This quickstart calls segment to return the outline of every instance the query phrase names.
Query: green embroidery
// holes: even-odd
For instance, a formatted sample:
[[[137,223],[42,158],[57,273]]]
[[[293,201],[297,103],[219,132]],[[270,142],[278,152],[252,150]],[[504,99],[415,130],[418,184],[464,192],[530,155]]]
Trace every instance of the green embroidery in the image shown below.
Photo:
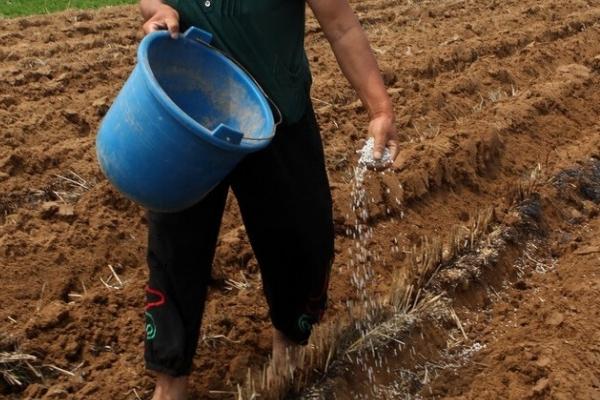
[[[145,312],[146,320],[146,324],[145,328],[146,332],[146,339],[149,340],[153,340],[156,336],[157,331],[156,326],[154,320],[152,316],[149,312]]]
[[[314,322],[314,319],[310,316],[306,314],[302,314],[298,320],[298,328],[299,328],[301,332],[306,333],[311,331],[312,330],[312,326]]]

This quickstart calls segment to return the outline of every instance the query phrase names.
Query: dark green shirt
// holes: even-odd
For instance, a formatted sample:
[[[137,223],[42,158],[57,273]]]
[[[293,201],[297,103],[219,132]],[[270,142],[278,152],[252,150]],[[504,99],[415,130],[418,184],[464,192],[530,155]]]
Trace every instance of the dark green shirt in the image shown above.
[[[229,54],[246,68],[254,77],[277,105],[282,113],[286,124],[294,123],[304,115],[310,91],[311,76],[304,48],[305,20],[305,0],[167,0],[164,2],[175,8],[180,13],[180,23],[182,32],[190,26],[196,26],[213,34],[213,45]]]

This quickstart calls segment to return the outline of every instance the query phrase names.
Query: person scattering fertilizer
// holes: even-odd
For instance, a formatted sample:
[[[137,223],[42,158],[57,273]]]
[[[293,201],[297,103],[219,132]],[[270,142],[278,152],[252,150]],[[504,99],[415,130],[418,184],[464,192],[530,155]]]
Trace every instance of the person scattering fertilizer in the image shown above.
[[[359,95],[370,116],[369,133],[374,139],[372,159],[393,161],[399,153],[392,105],[365,33],[347,0],[141,0],[140,8],[145,21],[143,28],[146,33],[167,29],[173,38],[192,25],[212,33],[215,46],[236,60],[250,72],[281,111],[283,119],[272,142],[266,149],[247,156],[224,181],[209,193],[201,202],[186,210],[175,213],[148,212],[149,230],[148,246],[149,284],[147,290],[147,331],[145,349],[146,367],[157,374],[154,400],[178,400],[186,398],[189,375],[198,341],[200,327],[217,239],[228,190],[232,188],[240,206],[242,217],[261,271],[264,289],[273,326],[272,358],[275,364],[283,361],[290,350],[307,343],[313,325],[319,322],[326,307],[329,277],[334,255],[334,235],[331,198],[320,134],[310,99],[311,75],[304,47],[306,3],[311,8],[332,48],[344,74]]]

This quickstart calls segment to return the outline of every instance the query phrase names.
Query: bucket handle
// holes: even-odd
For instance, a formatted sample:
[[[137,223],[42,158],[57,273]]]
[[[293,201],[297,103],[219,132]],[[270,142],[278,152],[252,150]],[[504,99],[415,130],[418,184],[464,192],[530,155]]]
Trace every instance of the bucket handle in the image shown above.
[[[211,33],[196,27],[192,27],[188,28],[183,35],[184,38],[195,41],[215,51],[232,62],[244,72],[253,82],[270,104],[276,112],[278,119],[275,123],[275,128],[282,124],[283,120],[283,116],[279,108],[247,69],[232,57],[212,45],[211,44],[213,37]],[[264,138],[254,138],[243,136],[243,139],[260,141],[265,140],[270,140],[274,137],[275,132],[269,136]]]

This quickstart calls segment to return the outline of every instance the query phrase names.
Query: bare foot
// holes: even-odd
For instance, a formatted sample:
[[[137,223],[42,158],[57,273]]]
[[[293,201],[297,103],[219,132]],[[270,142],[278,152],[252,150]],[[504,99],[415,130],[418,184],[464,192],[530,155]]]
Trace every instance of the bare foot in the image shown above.
[[[272,356],[272,366],[275,373],[280,374],[288,370],[295,370],[298,366],[298,351],[302,347],[289,339],[280,331],[274,328],[273,331]]]
[[[188,376],[180,377],[174,377],[161,373],[157,373],[157,376],[155,390],[152,400],[186,400],[187,398]]]

